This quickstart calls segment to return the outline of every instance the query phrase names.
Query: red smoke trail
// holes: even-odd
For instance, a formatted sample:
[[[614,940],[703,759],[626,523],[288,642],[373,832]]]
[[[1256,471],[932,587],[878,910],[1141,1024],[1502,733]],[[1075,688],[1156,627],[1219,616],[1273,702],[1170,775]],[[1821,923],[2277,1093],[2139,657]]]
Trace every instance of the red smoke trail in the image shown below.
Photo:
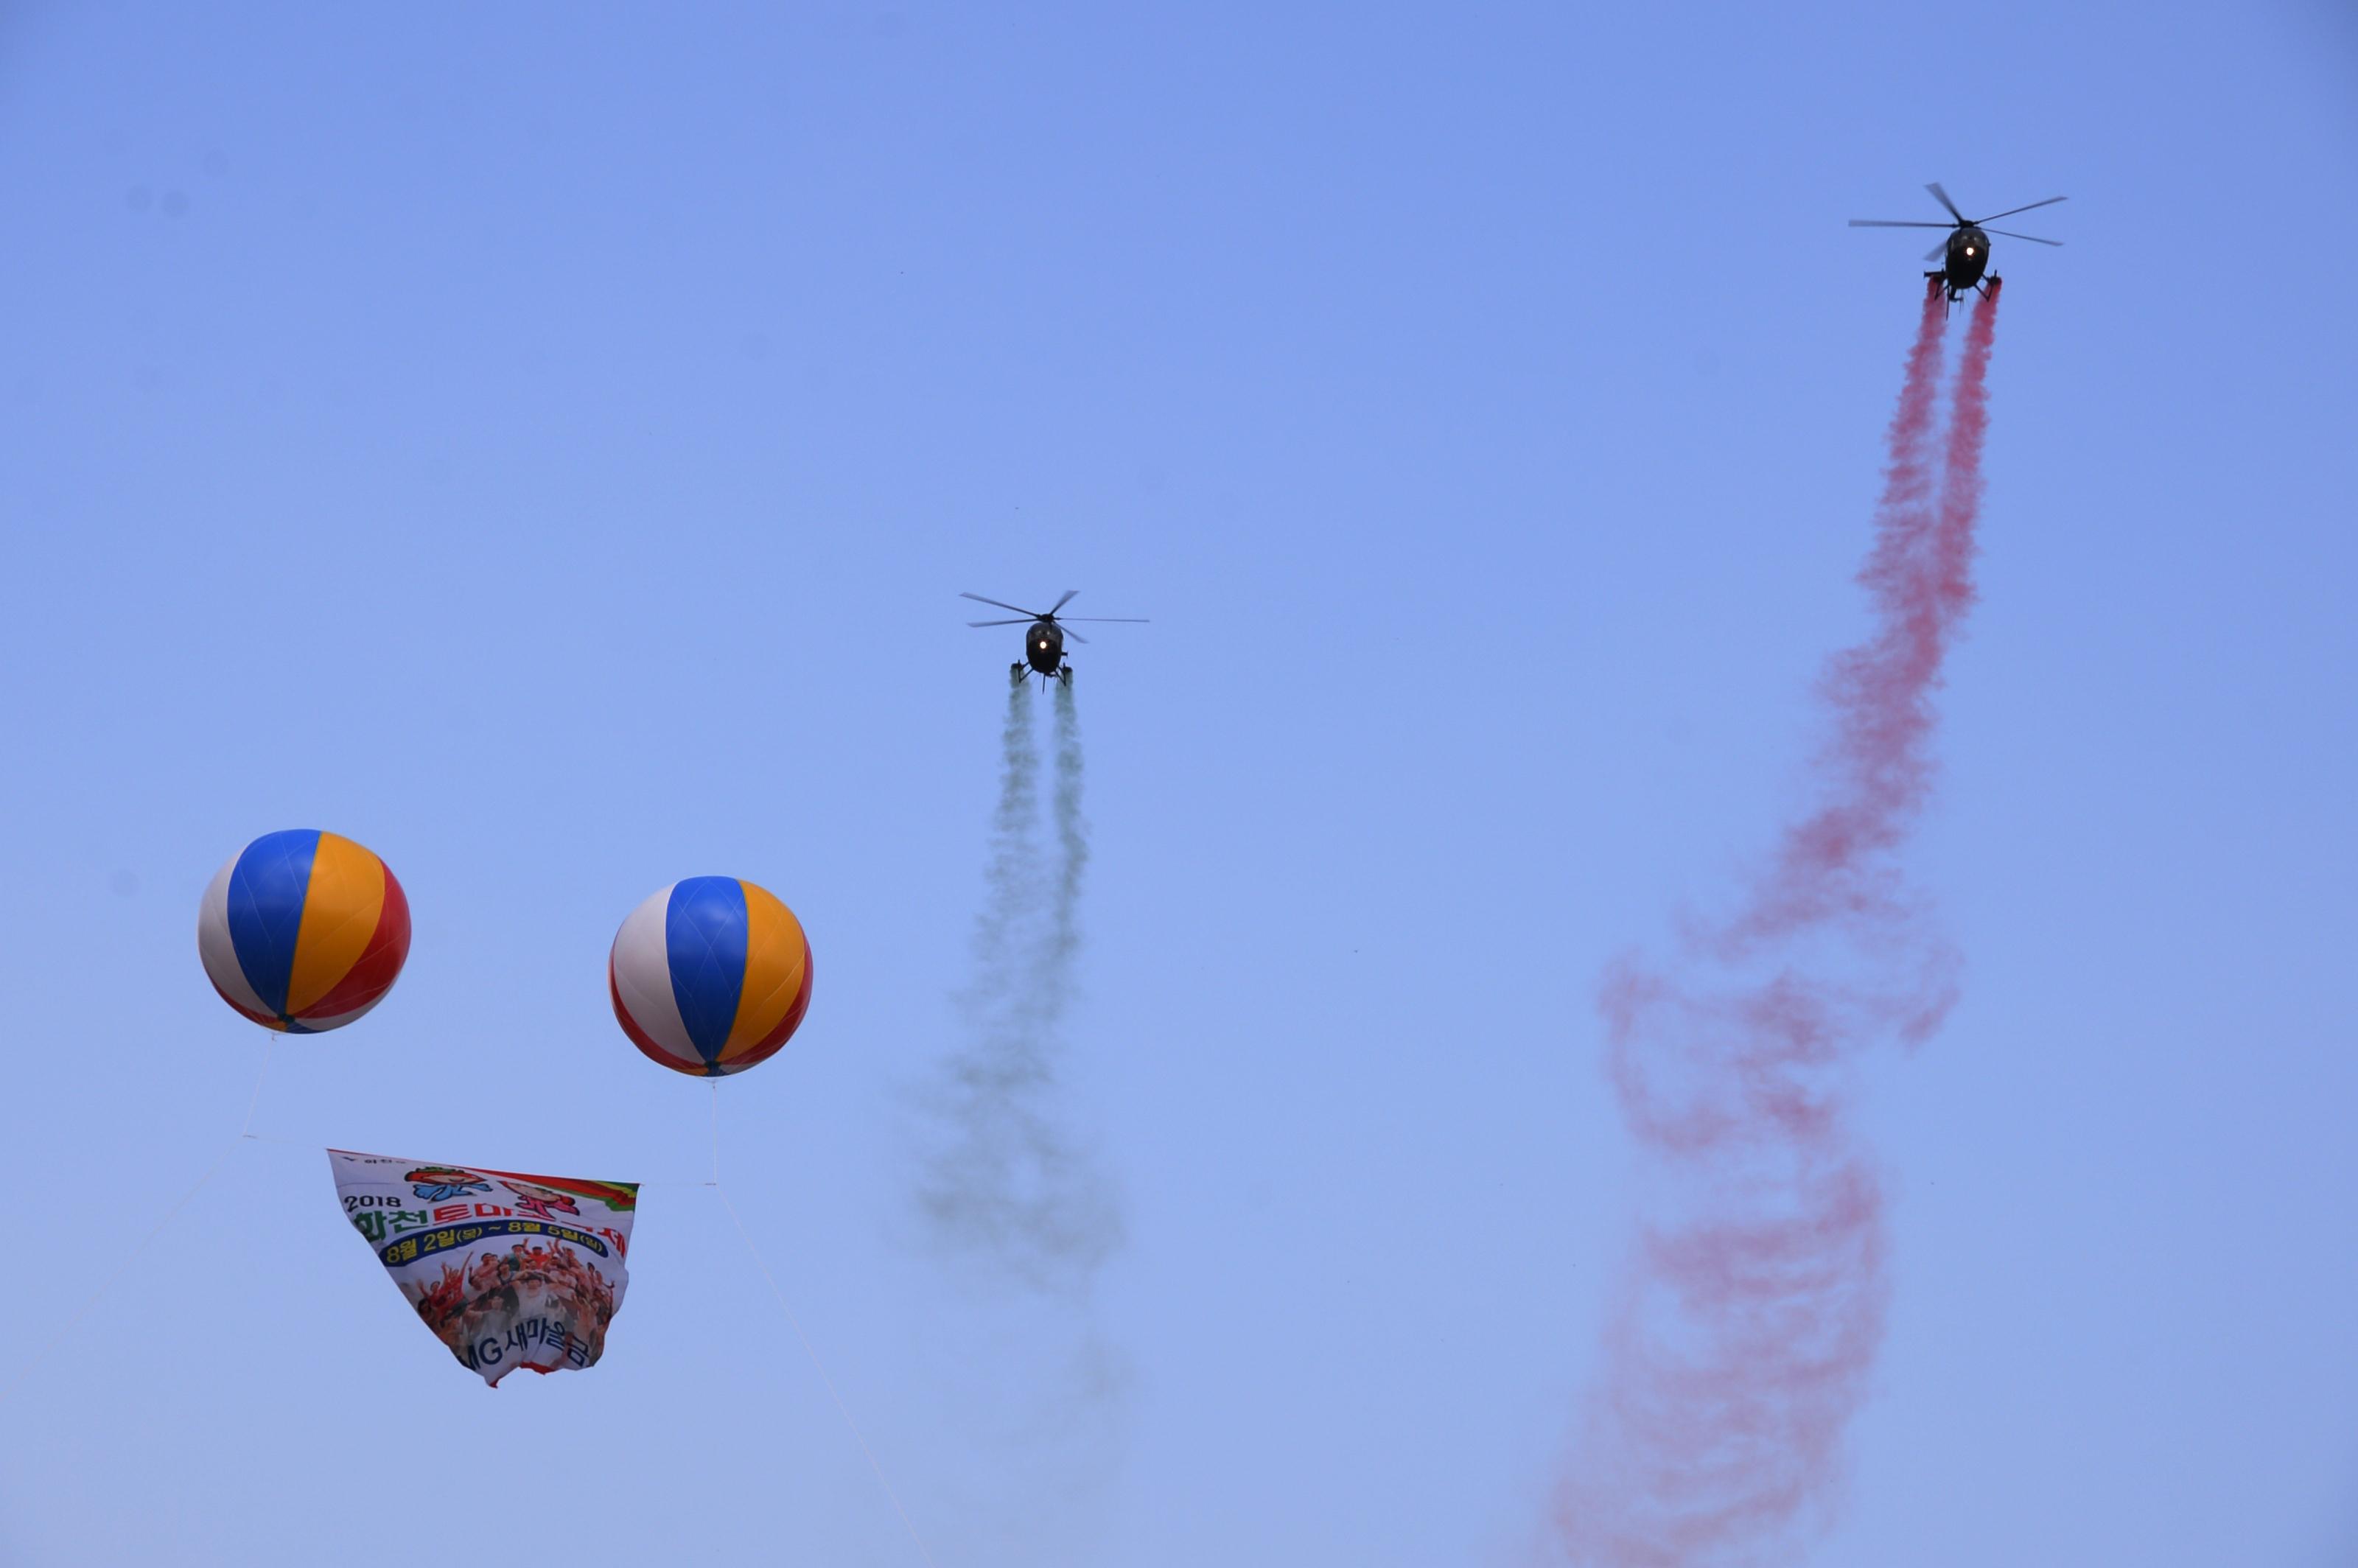
[[[1972,312],[1935,494],[1932,432],[1946,301],[1930,288],[1892,424],[1873,548],[1860,577],[1876,615],[1868,640],[1833,657],[1822,685],[1837,723],[1814,768],[1822,804],[1784,833],[1776,856],[1731,920],[1682,932],[1677,962],[1660,972],[1625,959],[1608,970],[1601,992],[1614,1087],[1650,1164],[1655,1206],[1606,1328],[1604,1371],[1556,1502],[1560,1543],[1571,1561],[1601,1568],[1678,1568],[1759,1559],[1791,1542],[1791,1526],[1830,1520],[1841,1476],[1841,1438],[1865,1395],[1888,1298],[1881,1183],[1844,1117],[1845,1068],[1862,1046],[1892,1034],[1917,1044],[1936,1031],[1954,998],[1953,967],[1891,862],[1930,789],[1931,699],[1957,623],[1974,598],[1971,577],[1997,287]]]

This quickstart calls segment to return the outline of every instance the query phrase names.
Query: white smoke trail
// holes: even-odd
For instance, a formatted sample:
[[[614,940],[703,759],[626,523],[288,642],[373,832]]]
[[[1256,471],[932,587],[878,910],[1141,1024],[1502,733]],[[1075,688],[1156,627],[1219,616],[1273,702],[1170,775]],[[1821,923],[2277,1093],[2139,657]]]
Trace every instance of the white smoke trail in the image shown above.
[[[1123,1239],[1124,1219],[1110,1184],[1066,1125],[1057,1080],[1079,940],[1078,899],[1087,858],[1087,825],[1081,812],[1082,761],[1077,719],[1069,688],[1058,688],[1054,812],[1059,857],[1052,867],[1036,835],[1038,767],[1028,685],[1012,690],[1004,730],[1001,787],[976,942],[976,975],[959,1000],[970,1044],[947,1059],[928,1099],[940,1136],[925,1159],[917,1202],[936,1245],[1036,1292],[1081,1296]]]

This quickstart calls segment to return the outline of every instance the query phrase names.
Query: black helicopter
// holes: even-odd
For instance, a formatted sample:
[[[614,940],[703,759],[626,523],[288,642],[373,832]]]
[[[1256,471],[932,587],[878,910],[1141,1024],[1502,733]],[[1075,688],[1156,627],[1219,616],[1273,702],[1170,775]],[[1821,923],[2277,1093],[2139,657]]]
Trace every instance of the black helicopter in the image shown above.
[[[1025,634],[1024,658],[1010,665],[1011,684],[1021,685],[1032,672],[1070,685],[1074,673],[1063,659],[1063,643],[1067,635],[1085,644],[1087,639],[1066,629],[1069,620],[1146,624],[1145,618],[1059,618],[1057,613],[1079,590],[1067,590],[1047,612],[1036,612],[967,592],[959,596],[995,607],[1015,611],[1023,620],[1001,620],[968,622],[971,627],[987,627],[1029,623],[1030,629]]]
[[[1851,220],[1851,227],[1897,227],[1949,228],[1952,231],[1943,243],[1927,254],[1926,260],[1941,260],[1941,268],[1924,274],[1927,278],[1939,278],[1951,304],[1970,288],[1986,294],[1981,285],[1989,262],[1990,232],[2052,246],[2062,243],[2005,231],[1986,230],[1982,226],[1994,220],[2067,200],[2060,196],[1976,220],[1966,219],[1937,181],[1926,188],[1954,218],[1953,225],[1932,222]]]

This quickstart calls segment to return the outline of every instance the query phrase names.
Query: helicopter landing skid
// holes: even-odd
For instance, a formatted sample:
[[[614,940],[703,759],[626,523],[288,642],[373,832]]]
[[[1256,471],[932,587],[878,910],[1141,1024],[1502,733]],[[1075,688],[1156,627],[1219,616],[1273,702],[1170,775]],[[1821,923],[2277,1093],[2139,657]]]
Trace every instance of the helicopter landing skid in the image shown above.
[[[1935,284],[1936,289],[1945,288],[1946,301],[1952,307],[1969,291],[1985,301],[1994,297],[2002,283],[2002,278],[1996,275],[1991,275],[1963,289],[1946,288],[1944,285]],[[1923,274],[1929,282],[1943,279],[1946,274],[1937,269]]]

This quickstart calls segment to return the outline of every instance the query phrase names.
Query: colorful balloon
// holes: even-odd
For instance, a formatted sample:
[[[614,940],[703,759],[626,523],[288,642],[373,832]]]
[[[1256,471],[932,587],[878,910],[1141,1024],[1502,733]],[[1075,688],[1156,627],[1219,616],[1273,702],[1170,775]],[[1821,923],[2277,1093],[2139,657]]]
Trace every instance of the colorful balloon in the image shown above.
[[[800,924],[783,902],[757,885],[733,878],[698,877],[681,881],[650,896],[622,924],[610,954],[610,992],[616,1017],[626,1033],[651,1060],[686,1075],[717,1076],[742,1071],[773,1055],[796,1030],[808,1007],[812,979],[811,950]]]
[[[265,1027],[297,1034],[322,1032],[351,1022],[374,1007],[389,991],[406,962],[411,933],[408,905],[399,882],[377,855],[348,838],[315,829],[265,834],[222,867],[203,894],[198,931],[200,957],[216,992],[236,1011]]]

